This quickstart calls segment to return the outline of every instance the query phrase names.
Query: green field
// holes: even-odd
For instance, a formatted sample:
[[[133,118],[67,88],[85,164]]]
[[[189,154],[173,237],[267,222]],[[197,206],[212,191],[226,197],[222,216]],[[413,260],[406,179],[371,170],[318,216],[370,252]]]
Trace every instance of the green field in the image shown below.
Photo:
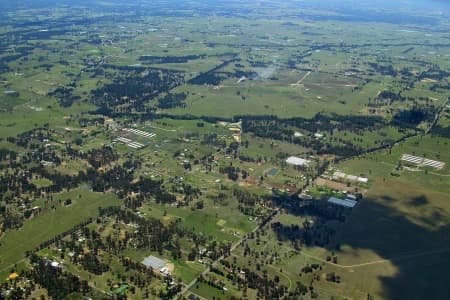
[[[0,267],[4,269],[24,258],[25,252],[33,250],[41,243],[51,239],[55,236],[90,218],[94,217],[98,214],[97,209],[101,207],[115,206],[121,204],[112,194],[106,194],[92,193],[82,188],[73,191],[55,195],[54,200],[56,202],[60,199],[64,200],[69,198],[73,199],[73,204],[68,207],[64,207],[60,206],[55,209],[48,208],[41,214],[28,221],[21,229],[8,233],[1,238],[1,256]]]
[[[0,4],[0,276],[0,299],[42,298],[63,299],[90,298],[101,299],[124,285],[123,299],[180,299],[192,293],[206,299],[449,299],[450,209],[450,94],[448,5],[442,1],[378,1],[376,5],[351,1],[227,1],[104,0],[80,1],[68,0],[63,3],[11,1]],[[163,259],[169,271],[149,269],[140,262],[150,255]],[[441,169],[401,160],[407,154],[444,163]],[[330,197],[354,198],[358,201],[352,209],[327,202]],[[5,280],[11,271],[19,272],[18,279]],[[55,262],[63,266],[63,272],[53,272]],[[291,156],[303,159],[298,165],[291,164]],[[80,228],[73,228],[90,218],[94,221]],[[31,254],[40,244],[50,241],[47,246]],[[342,179],[336,172],[350,175]]]

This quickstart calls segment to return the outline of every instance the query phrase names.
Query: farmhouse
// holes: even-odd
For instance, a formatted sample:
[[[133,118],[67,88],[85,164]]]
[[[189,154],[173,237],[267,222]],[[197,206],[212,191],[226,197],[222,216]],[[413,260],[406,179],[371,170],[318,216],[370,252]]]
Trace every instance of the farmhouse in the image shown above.
[[[308,165],[311,161],[305,159],[292,156],[286,160],[287,163],[292,165],[301,166]]]

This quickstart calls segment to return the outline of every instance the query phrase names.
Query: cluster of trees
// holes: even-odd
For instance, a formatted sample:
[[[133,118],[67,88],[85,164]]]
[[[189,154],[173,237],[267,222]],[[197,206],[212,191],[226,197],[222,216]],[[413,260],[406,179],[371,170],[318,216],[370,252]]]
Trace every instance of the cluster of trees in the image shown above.
[[[260,276],[259,274],[248,269],[245,269],[245,279],[248,287],[254,289],[258,290],[258,296],[267,299],[278,299],[282,298],[287,293],[288,289],[286,286],[282,285],[277,277],[273,278],[269,277],[266,270],[263,270],[263,276]]]
[[[48,129],[48,124],[45,124],[44,127],[32,129],[32,130],[21,133],[15,137],[7,137],[6,140],[11,143],[15,144],[20,147],[33,149],[37,149],[42,146],[43,141],[48,141],[51,137],[51,133]]]
[[[382,65],[379,64],[374,62],[369,62],[368,65],[376,71],[383,75],[389,75],[394,77],[397,76],[398,72],[393,68],[392,64]]]
[[[145,56],[140,56],[139,61],[140,61],[147,64],[157,64],[178,63],[185,63],[191,60],[195,60],[204,58],[207,55],[198,55],[176,56],[161,56],[143,55]]]
[[[433,127],[432,131],[431,131],[433,135],[435,135],[448,138],[450,139],[450,126],[444,127],[440,125],[437,125]]]
[[[70,229],[63,232],[46,241],[44,241],[37,246],[33,251],[27,251],[26,254],[28,256],[35,256],[36,252],[48,247],[55,243],[62,242],[63,238],[69,235],[74,236],[79,231],[84,229],[85,227],[93,222],[93,218],[88,218],[88,219],[76,225]]]
[[[213,85],[218,85],[222,80],[226,78],[226,76],[222,75],[218,75],[217,71],[225,67],[231,63],[240,61],[240,59],[233,58],[225,61],[221,64],[210,70],[206,72],[202,73],[188,81],[189,84],[200,85],[206,85],[204,84]]]
[[[99,208],[99,216],[96,221],[98,225],[104,223],[105,219],[113,222],[112,227],[114,231],[103,238],[96,229],[89,229],[88,225],[94,220],[78,225],[39,247],[39,249],[50,246],[61,251],[61,258],[81,267],[92,274],[99,275],[110,270],[109,265],[112,255],[120,255],[124,249],[135,248],[156,250],[169,249],[168,245],[175,245],[178,257],[182,254],[177,243],[177,230],[175,225],[164,226],[161,222],[155,219],[148,220],[140,217],[129,211],[117,207]],[[126,272],[113,273],[117,278],[118,282],[126,282],[134,285],[129,288],[130,292],[134,294],[137,286],[148,298],[150,293],[147,287],[155,276],[152,269],[121,254],[118,260],[125,268]],[[173,280],[169,277],[164,279],[167,280],[167,290],[163,290],[157,295],[163,299],[171,299],[180,289],[180,284],[172,285],[168,284]],[[124,237],[120,237],[114,233],[120,223],[134,224],[138,231],[133,233],[126,232]],[[35,260],[36,255],[31,254],[31,261]],[[64,275],[60,268],[53,268]],[[108,285],[112,287],[112,280],[108,280]],[[136,237],[144,235],[141,240]],[[66,255],[70,250],[70,256]]]
[[[29,195],[33,198],[46,197],[45,205],[50,204],[54,208],[57,203],[53,203],[52,193],[55,193],[76,188],[86,182],[95,192],[114,191],[121,198],[125,199],[125,206],[132,208],[140,207],[146,201],[153,199],[159,203],[172,203],[177,201],[176,196],[163,189],[163,181],[159,180],[154,181],[150,179],[141,177],[135,182],[134,177],[134,171],[140,167],[141,161],[130,157],[123,164],[100,168],[118,160],[118,155],[114,149],[108,146],[97,148],[84,152],[74,149],[69,145],[57,153],[54,147],[47,147],[46,143],[52,138],[51,132],[45,128],[38,128],[15,137],[8,138],[9,142],[30,149],[19,156],[15,151],[0,149],[0,169],[6,169],[0,176],[0,192],[4,201],[0,206],[0,224],[4,230],[21,227],[26,218],[39,213],[40,209],[35,210],[31,208],[31,203],[23,194]],[[92,167],[80,171],[75,175],[63,174],[47,167],[46,164],[35,164],[42,161],[52,162],[56,165],[60,164],[62,159],[79,160],[87,160]],[[199,191],[188,185],[184,185],[182,191],[187,199],[192,199],[198,196]],[[34,183],[36,179],[47,179],[50,184],[38,186]],[[25,209],[18,209],[24,205]],[[69,205],[69,201],[64,204]]]
[[[103,125],[105,121],[104,117],[94,117],[90,118],[80,117],[78,120],[80,127],[84,127],[94,125]]]
[[[128,270],[135,270],[136,272],[134,276],[130,276],[129,280],[134,283],[137,287],[142,288],[149,285],[155,275],[152,269],[143,265],[142,263],[133,261],[133,260],[128,257],[122,256],[120,256],[120,261],[123,266]],[[124,276],[126,275],[122,275],[122,277]]]
[[[225,276],[232,282],[236,282],[245,295],[247,288],[257,289],[258,293],[258,296],[265,299],[278,299],[287,297],[288,288],[280,283],[280,279],[277,275],[272,278],[270,278],[266,269],[262,269],[258,263],[257,270],[262,271],[262,276],[258,273],[246,267],[242,268],[237,267],[235,263],[232,263],[227,260],[221,260],[220,263],[227,271],[225,274],[219,270],[214,273]],[[289,296],[301,295],[294,292],[289,292]],[[262,253],[261,256],[256,256],[256,258],[260,257],[264,257]]]
[[[240,116],[243,120],[243,128],[244,132],[252,132],[261,137],[269,137],[280,135],[277,139],[281,139],[286,136],[292,136],[295,129],[299,129],[313,133],[318,132],[316,131],[329,133],[335,130],[346,130],[352,132],[357,132],[368,129],[373,130],[379,129],[387,125],[386,121],[382,117],[376,116],[342,115],[333,114],[329,115],[318,113],[313,118],[309,119],[299,117],[286,119],[281,119],[276,116]],[[279,132],[277,135],[277,129]]]
[[[233,191],[233,195],[238,201],[238,208],[242,213],[246,215],[255,217],[260,216],[262,212],[260,204],[264,202],[269,202],[272,196],[261,196],[250,192],[244,189],[234,188]]]
[[[122,282],[130,282],[143,291],[142,295],[145,299],[150,298],[150,293],[147,288],[155,275],[152,269],[146,267],[142,264],[138,262],[134,262],[129,258],[121,256],[120,261],[127,271],[127,274],[117,274],[118,278],[120,278]],[[164,278],[167,289],[161,290],[157,293],[153,290],[151,294],[158,297],[160,299],[172,299],[181,289],[181,284],[177,283],[173,285],[171,284],[172,280],[171,275]],[[130,288],[131,293],[134,293],[134,287]],[[130,270],[134,270],[133,274],[129,275]]]
[[[112,147],[105,145],[104,145],[100,148],[95,148],[90,150],[84,155],[83,154],[83,153],[78,152],[78,157],[84,156],[88,161],[95,169],[101,168],[100,167],[111,163],[117,160],[119,157],[117,153]]]
[[[7,161],[10,163],[11,163],[17,159],[17,152],[13,151],[13,150],[1,148],[0,151],[0,161]]]
[[[399,126],[412,127],[414,128],[421,123],[425,121],[431,122],[437,112],[435,108],[428,106],[419,105],[415,105],[414,107],[408,110],[402,110],[397,112],[393,117],[393,122]]]
[[[60,268],[51,266],[50,262],[36,255],[32,255],[30,258],[31,263],[33,264],[33,268],[25,274],[25,277],[30,278],[35,282],[43,287],[47,290],[49,296],[55,299],[67,299],[75,296],[79,297],[88,294],[91,290],[86,280],[80,280],[79,277],[67,272],[61,270]]]
[[[295,143],[314,150],[317,154],[332,154],[345,157],[359,154],[365,149],[349,140],[339,139],[332,140],[328,139],[318,139],[313,136],[318,131],[325,133],[332,137],[336,131],[344,131],[362,135],[365,130],[376,130],[388,125],[381,117],[361,116],[343,116],[335,115],[327,116],[322,114],[318,114],[311,119],[298,118],[288,119],[280,119],[274,116],[256,117],[248,117],[243,119],[243,128],[244,132],[250,132],[260,137],[281,140]],[[306,131],[310,133],[300,138],[294,136],[295,130]]]
[[[8,40],[2,39],[2,46],[6,49],[8,44],[11,46],[14,46],[14,54],[8,55],[7,55],[0,57],[0,74],[12,71],[8,64],[11,62],[18,60],[21,58],[26,58],[29,54],[35,50],[35,47],[31,46],[22,46],[18,45],[15,39],[11,39],[11,43],[6,42]],[[8,36],[12,34],[13,33],[7,33],[6,36]]]
[[[209,145],[218,148],[224,148],[227,146],[226,141],[225,139],[221,138],[215,133],[208,133],[201,136],[201,144],[204,145]]]
[[[253,258],[248,260],[248,266],[238,265],[236,257],[229,259],[223,259],[220,261],[222,268],[216,271],[212,269],[211,271],[223,276],[237,284],[239,290],[243,291],[245,298],[247,288],[257,289],[259,297],[267,299],[277,299],[281,298],[288,299],[297,299],[302,298],[309,294],[312,299],[317,298],[318,295],[313,286],[314,281],[321,280],[320,274],[315,273],[323,268],[318,264],[306,265],[300,268],[300,277],[303,274],[312,273],[313,277],[309,282],[309,286],[304,285],[301,281],[297,281],[290,291],[282,284],[278,275],[270,276],[268,270],[265,266],[274,265],[282,259],[276,250],[260,249],[251,245],[248,241],[253,240],[256,245],[263,245],[264,241],[263,237],[268,235],[267,229],[276,231],[284,226],[282,230],[286,236],[296,239],[302,236],[301,228],[295,225],[289,226],[284,225],[278,222],[270,223],[272,218],[269,217],[262,227],[258,231],[249,233],[248,237],[243,242],[243,256]],[[340,278],[338,275],[329,273],[326,279],[332,282],[340,283]],[[309,222],[305,222],[301,227],[312,227]],[[251,268],[254,260],[255,266]],[[333,261],[336,258],[337,263],[337,257],[333,257]],[[280,269],[280,273],[284,271]]]
[[[89,167],[86,171],[80,171],[76,176],[65,175],[55,172],[49,172],[44,166],[38,166],[31,169],[32,172],[52,181],[52,185],[46,187],[36,188],[36,195],[43,192],[48,193],[60,192],[64,189],[73,189],[84,183],[88,183],[94,192],[103,192],[112,189],[117,192],[118,195],[124,195],[135,190],[136,184],[132,184],[133,176],[133,170],[122,166],[115,166],[107,170],[97,170]]]
[[[223,174],[227,174],[227,177],[231,180],[236,181],[239,179],[239,175],[241,171],[238,167],[233,166],[230,164],[229,166],[221,167],[219,168],[219,172]]]
[[[126,67],[115,67],[119,69],[119,74],[113,77],[113,82],[105,85],[91,92],[91,102],[97,106],[103,114],[112,115],[117,112],[129,114],[133,112],[147,112],[146,104],[161,93],[167,92],[176,87],[184,83],[184,77],[180,73],[173,71],[158,69],[154,69],[148,68],[142,69]]]
[[[127,232],[124,239],[120,243],[116,242],[114,246],[109,248],[114,250],[117,253],[130,247],[141,249],[145,249],[161,253],[169,245],[174,246],[175,236],[184,236],[185,231],[179,228],[179,226],[175,223],[171,223],[166,226],[160,220],[152,218],[142,218],[130,211],[115,207],[110,208],[100,209],[100,215],[105,217],[105,215],[116,218],[116,220],[121,221],[127,224],[135,224],[138,229],[137,232],[131,233]],[[171,247],[173,251],[177,251],[177,247]]]
[[[450,77],[450,71],[446,70],[442,70],[438,65],[433,65],[430,69],[426,71],[421,73],[418,78],[418,80],[427,79],[425,78],[433,79],[439,81],[443,80],[445,78]]]
[[[210,276],[207,278],[206,279],[203,275],[199,276],[198,281],[200,283],[204,283],[212,287],[222,291],[224,286],[224,283],[220,280],[219,280],[212,276]],[[214,268],[212,268],[211,271],[212,272],[216,273],[221,271]]]
[[[99,260],[97,255],[90,252],[88,252],[81,257],[81,264],[85,270],[96,275],[100,275],[105,272],[109,271],[109,266]]]
[[[58,101],[59,105],[63,107],[70,107],[76,101],[81,99],[82,98],[78,95],[74,95],[75,87],[75,83],[72,83],[71,85],[59,87],[52,91],[48,93],[48,96],[55,97]]]
[[[380,92],[376,100],[379,101],[383,101],[388,100],[388,103],[385,105],[390,105],[394,102],[398,101],[402,102],[406,100],[406,98],[401,95],[401,92],[395,93],[392,91],[387,91],[385,90]]]
[[[311,246],[314,245],[322,247],[329,244],[336,231],[329,227],[324,223],[320,224],[316,224],[313,226],[307,221],[303,222],[301,227],[298,225],[285,225],[279,222],[272,223],[271,226],[272,230],[276,233],[277,237],[280,241],[289,240],[292,244],[295,249],[300,250],[303,245]],[[321,219],[315,222],[317,223],[321,223]]]
[[[178,107],[184,107],[187,105],[183,102],[187,97],[187,93],[179,93],[173,94],[169,92],[164,97],[159,99],[157,105],[158,108],[165,109],[173,108]]]

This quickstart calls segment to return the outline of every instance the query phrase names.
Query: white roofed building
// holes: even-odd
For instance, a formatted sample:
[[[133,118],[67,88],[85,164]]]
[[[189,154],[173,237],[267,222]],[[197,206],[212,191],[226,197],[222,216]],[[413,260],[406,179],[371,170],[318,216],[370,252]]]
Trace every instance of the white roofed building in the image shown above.
[[[298,166],[302,166],[307,165],[311,163],[311,161],[302,158],[291,156],[285,161],[289,164]]]

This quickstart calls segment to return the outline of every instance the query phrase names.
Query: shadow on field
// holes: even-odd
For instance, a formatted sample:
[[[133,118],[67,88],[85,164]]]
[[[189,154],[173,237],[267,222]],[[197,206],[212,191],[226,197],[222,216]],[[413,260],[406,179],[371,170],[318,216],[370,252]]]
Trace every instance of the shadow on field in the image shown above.
[[[394,277],[379,277],[384,287],[382,297],[386,299],[450,299],[450,233],[449,214],[442,209],[428,206],[419,217],[412,217],[390,206],[369,199],[364,201],[353,211],[348,219],[338,232],[337,239],[340,245],[348,245],[356,249],[369,249],[375,252],[382,258],[391,260],[398,272]],[[429,202],[425,196],[420,196],[407,201],[407,204],[421,208]]]
[[[431,191],[424,193],[419,189],[408,189],[409,185],[399,185],[392,182],[394,186],[385,189],[376,187],[377,194],[363,200],[349,213],[348,209],[338,206],[324,204],[310,208],[296,205],[298,200],[279,199],[275,204],[284,207],[290,214],[299,215],[320,216],[324,219],[345,221],[338,226],[335,231],[326,226],[324,222],[304,222],[302,226],[296,225],[285,225],[277,223],[272,224],[272,228],[280,240],[290,240],[294,246],[299,246],[301,240],[303,244],[319,246],[335,252],[339,258],[339,247],[345,245],[357,250],[370,250],[383,260],[390,260],[397,273],[391,277],[392,268],[388,267],[383,275],[383,263],[377,265],[377,270],[382,270],[378,278],[383,286],[382,291],[366,291],[369,293],[376,292],[373,299],[406,299],[410,300],[421,299],[431,300],[438,299],[450,299],[450,202],[447,194]],[[375,279],[369,265],[357,270],[362,273],[359,288],[365,286],[373,286],[370,281]],[[373,262],[370,257],[354,262],[360,264]],[[366,279],[364,273],[365,269],[367,273]]]
[[[415,197],[410,201],[409,200],[409,204],[415,206],[422,206],[428,204],[429,202],[427,197],[423,195]]]

